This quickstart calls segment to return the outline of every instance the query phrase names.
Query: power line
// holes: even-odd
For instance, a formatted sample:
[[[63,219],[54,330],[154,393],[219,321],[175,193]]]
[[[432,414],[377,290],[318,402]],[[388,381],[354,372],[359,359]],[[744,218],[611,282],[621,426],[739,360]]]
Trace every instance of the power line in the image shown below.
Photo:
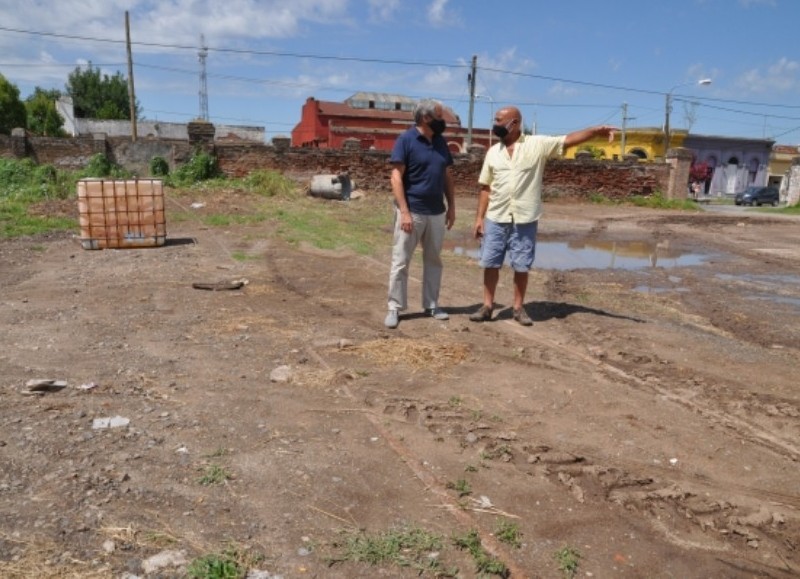
[[[456,69],[468,70],[470,66],[466,61],[461,63],[328,55],[312,53],[300,53],[272,50],[239,49],[222,47],[209,47],[201,40],[201,51],[205,53],[212,52],[227,54],[309,59],[315,60]],[[800,110],[800,105],[777,104],[701,96],[690,100],[708,108],[735,114],[794,121],[799,121],[797,117],[719,106],[710,103],[767,109]],[[607,90],[658,96],[665,95],[663,91],[644,89],[522,72],[492,67],[477,67],[484,72]],[[288,88],[316,87],[321,90],[340,92],[356,92],[364,88],[353,89],[326,86],[321,84],[251,78],[208,73],[208,77],[243,82],[256,83]],[[81,42],[91,42],[121,45],[125,44],[125,40],[22,29],[0,26],[0,31]],[[539,101],[517,102],[518,106],[561,108],[588,108],[615,109],[620,105],[550,103]],[[165,43],[131,42],[136,47],[197,51],[197,46]],[[75,67],[74,63],[67,64],[53,63],[10,63],[0,65],[4,67]],[[136,63],[135,66],[189,74],[197,74],[183,69]],[[104,63],[96,66],[113,67],[122,67],[125,63]],[[443,97],[443,101],[463,103],[461,100]],[[688,100],[689,97],[674,96],[675,100]],[[781,134],[790,134],[794,129]],[[202,92],[201,88],[201,110],[202,106]]]
[[[349,62],[451,68],[468,70],[470,66],[468,62],[461,63],[371,58],[348,56],[338,56],[313,53],[300,53],[271,50],[238,49],[232,48],[203,46],[208,52],[261,56],[268,56]],[[558,77],[528,73],[491,67],[478,67],[481,71],[539,80],[564,83],[573,85],[651,95],[663,96],[666,92],[649,89],[644,89]],[[124,40],[36,31],[0,26],[0,31],[73,40],[119,44],[124,44]],[[800,110],[800,105],[777,104],[702,96],[692,99],[698,101],[705,101],[754,106],[794,109]],[[131,41],[131,45],[145,47],[197,51],[197,46],[164,43],[136,42]]]

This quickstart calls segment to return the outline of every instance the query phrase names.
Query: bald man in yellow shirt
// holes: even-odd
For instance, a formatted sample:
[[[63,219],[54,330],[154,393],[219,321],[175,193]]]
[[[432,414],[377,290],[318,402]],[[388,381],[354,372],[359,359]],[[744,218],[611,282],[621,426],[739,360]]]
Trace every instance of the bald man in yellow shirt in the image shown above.
[[[597,136],[606,136],[612,141],[616,127],[604,125],[584,129],[560,136],[523,135],[522,130],[522,117],[518,107],[508,106],[497,111],[492,129],[499,141],[487,151],[479,178],[480,190],[474,233],[481,241],[480,265],[483,269],[483,304],[478,311],[469,316],[475,322],[491,321],[493,312],[496,287],[499,280],[499,273],[508,253],[514,274],[513,319],[524,326],[532,326],[532,321],[524,308],[529,273],[534,261],[538,223],[542,213],[542,185],[545,166],[548,160],[562,155],[565,147],[577,145]]]

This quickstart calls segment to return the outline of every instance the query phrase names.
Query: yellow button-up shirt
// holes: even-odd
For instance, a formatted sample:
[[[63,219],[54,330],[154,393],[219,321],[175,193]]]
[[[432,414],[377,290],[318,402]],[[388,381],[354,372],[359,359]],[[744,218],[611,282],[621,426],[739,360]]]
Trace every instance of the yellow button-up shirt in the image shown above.
[[[491,220],[500,223],[530,223],[538,220],[542,212],[542,187],[544,171],[547,160],[562,155],[565,136],[553,136],[521,135],[513,147],[513,155],[509,155],[506,146],[501,142],[494,145],[487,152],[479,178],[479,184],[491,187],[486,217]]]

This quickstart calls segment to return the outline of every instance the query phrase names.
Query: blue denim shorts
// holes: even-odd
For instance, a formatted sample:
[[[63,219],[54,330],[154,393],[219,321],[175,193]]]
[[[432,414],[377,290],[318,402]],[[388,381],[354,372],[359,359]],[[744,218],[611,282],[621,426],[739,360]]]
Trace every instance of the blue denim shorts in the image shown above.
[[[511,223],[498,223],[484,218],[484,229],[481,247],[480,268],[501,268],[508,254],[510,267],[516,272],[526,272],[530,270],[534,262],[538,221],[523,224]]]

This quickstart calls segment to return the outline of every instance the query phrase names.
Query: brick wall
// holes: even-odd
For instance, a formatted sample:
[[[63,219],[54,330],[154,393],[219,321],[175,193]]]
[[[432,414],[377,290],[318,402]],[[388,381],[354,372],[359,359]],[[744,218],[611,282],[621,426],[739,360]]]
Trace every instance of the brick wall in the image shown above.
[[[242,176],[255,169],[274,169],[300,182],[309,181],[314,174],[336,174],[347,171],[358,188],[390,192],[388,151],[352,151],[328,149],[282,149],[268,146],[227,144],[216,146],[215,150],[222,170],[229,176]],[[592,194],[598,193],[614,200],[634,195],[648,195],[658,190],[667,191],[670,167],[661,163],[623,163],[612,161],[562,160],[550,161],[545,172],[545,195],[549,197],[576,197],[587,198]],[[457,195],[475,195],[478,191],[478,178],[483,158],[475,155],[456,155],[453,170]]]
[[[339,149],[309,149],[289,148],[284,142],[280,146],[243,142],[213,144],[213,150],[224,173],[233,177],[241,177],[256,169],[276,170],[301,183],[309,183],[313,175],[348,172],[357,186],[362,189],[390,192],[388,152]],[[0,156],[19,157],[21,151],[38,162],[72,169],[84,166],[93,154],[103,151],[114,161],[141,176],[147,176],[150,161],[155,155],[165,158],[172,168],[189,160],[194,148],[186,141],[170,141],[159,139],[139,139],[135,144],[126,138],[107,139],[103,136],[58,139],[39,137],[11,137],[0,135]],[[549,162],[545,174],[545,197],[586,198],[593,194],[601,194],[610,198],[623,198],[633,195],[646,195],[657,191],[668,192],[670,166],[664,163],[634,163],[614,161],[574,160],[561,159]],[[482,153],[455,155],[454,175],[457,195],[475,195],[478,191],[477,180],[482,162]]]

